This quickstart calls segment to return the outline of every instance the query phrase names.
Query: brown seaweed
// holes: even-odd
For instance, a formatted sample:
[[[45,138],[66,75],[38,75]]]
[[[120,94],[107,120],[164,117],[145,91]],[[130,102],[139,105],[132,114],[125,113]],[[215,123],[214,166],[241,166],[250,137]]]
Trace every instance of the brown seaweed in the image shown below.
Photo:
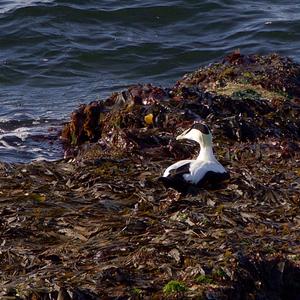
[[[73,113],[62,134],[67,152],[73,154],[73,158],[54,162],[35,162],[24,165],[1,164],[0,169],[0,287],[0,299],[198,299],[296,299],[300,293],[299,279],[300,261],[299,222],[300,170],[299,65],[286,58],[275,55],[262,56],[252,55],[246,56],[236,52],[220,62],[185,76],[169,89],[145,85],[133,86],[124,91],[112,94],[108,99],[82,105]],[[198,149],[194,145],[178,143],[175,136],[197,120],[204,120],[212,128],[216,153],[221,162],[230,170],[231,178],[227,186],[214,190],[201,189],[195,194],[183,195],[171,189],[165,189],[157,180],[166,166],[176,160],[193,156]]]

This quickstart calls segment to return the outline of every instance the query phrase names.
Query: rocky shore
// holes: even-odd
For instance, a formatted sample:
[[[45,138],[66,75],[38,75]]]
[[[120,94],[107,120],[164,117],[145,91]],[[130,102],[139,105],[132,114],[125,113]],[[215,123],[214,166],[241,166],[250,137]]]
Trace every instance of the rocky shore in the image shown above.
[[[121,92],[113,93],[109,98],[82,105],[74,112],[61,134],[65,149],[65,159],[61,161],[13,165],[2,163],[0,169],[0,299],[13,299],[192,299],[299,299],[300,289],[300,65],[287,58],[274,54],[265,56],[245,55],[235,52],[216,63],[186,75],[170,88],[155,87],[150,84],[132,86]],[[197,189],[187,196],[163,187],[157,179],[168,165],[178,160],[195,156],[198,149],[194,144],[176,141],[175,137],[196,121],[204,121],[211,127],[214,140],[214,150],[219,160],[230,171],[231,179],[218,190]]]

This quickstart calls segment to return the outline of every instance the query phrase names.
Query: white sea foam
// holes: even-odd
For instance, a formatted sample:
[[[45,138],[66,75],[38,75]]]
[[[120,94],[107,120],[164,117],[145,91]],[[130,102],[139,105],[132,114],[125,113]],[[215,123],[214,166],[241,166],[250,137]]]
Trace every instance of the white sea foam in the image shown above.
[[[13,146],[12,146],[7,142],[3,140],[0,140],[0,144],[3,146],[0,148],[3,148],[11,150],[15,150],[17,148]]]
[[[62,158],[63,152],[61,146],[57,139],[55,142],[51,142],[52,138],[56,139],[57,131],[49,131],[49,123],[56,128],[60,125],[51,122],[46,123],[44,119],[39,126],[32,126],[30,121],[28,126],[21,126],[17,128],[12,128],[8,126],[13,124],[1,124],[3,128],[0,129],[0,157],[3,156],[1,160],[9,162],[24,162],[36,160],[54,160]],[[28,120],[23,122],[28,124]]]
[[[3,1],[0,5],[0,15],[2,12],[2,14],[15,9],[28,6],[31,6],[37,3],[50,3],[54,0],[21,0],[23,1],[17,0],[6,0],[8,1]]]

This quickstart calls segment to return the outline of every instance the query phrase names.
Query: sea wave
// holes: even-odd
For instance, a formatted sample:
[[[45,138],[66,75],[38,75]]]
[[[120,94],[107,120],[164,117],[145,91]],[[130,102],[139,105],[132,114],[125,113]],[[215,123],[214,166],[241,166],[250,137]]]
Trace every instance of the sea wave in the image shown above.
[[[300,60],[300,5],[286,1],[276,1],[266,0],[261,2],[236,0],[220,1],[207,1],[185,0],[169,1],[147,0],[143,1],[87,0],[11,1],[7,0],[0,3],[0,116],[9,120],[19,120],[22,115],[29,115],[32,120],[44,118],[64,120],[79,103],[105,98],[113,91],[119,90],[138,82],[145,83],[150,82],[157,85],[170,86],[185,73],[192,71],[203,65],[208,64],[236,49],[240,49],[244,53],[263,53],[276,52]],[[0,148],[1,159],[7,157]]]

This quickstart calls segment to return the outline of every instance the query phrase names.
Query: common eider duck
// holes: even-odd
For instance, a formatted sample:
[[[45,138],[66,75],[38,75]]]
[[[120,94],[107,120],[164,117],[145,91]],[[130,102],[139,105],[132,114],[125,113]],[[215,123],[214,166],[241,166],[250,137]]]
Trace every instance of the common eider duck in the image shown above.
[[[170,166],[164,171],[163,176],[159,178],[166,187],[171,187],[179,191],[183,192],[194,186],[198,187],[209,186],[214,186],[227,179],[229,179],[229,172],[218,162],[213,153],[212,144],[212,135],[207,125],[200,123],[195,123],[191,128],[186,130],[176,138],[177,140],[188,139],[197,142],[200,146],[200,152],[197,158],[193,160],[182,160],[175,163]]]

